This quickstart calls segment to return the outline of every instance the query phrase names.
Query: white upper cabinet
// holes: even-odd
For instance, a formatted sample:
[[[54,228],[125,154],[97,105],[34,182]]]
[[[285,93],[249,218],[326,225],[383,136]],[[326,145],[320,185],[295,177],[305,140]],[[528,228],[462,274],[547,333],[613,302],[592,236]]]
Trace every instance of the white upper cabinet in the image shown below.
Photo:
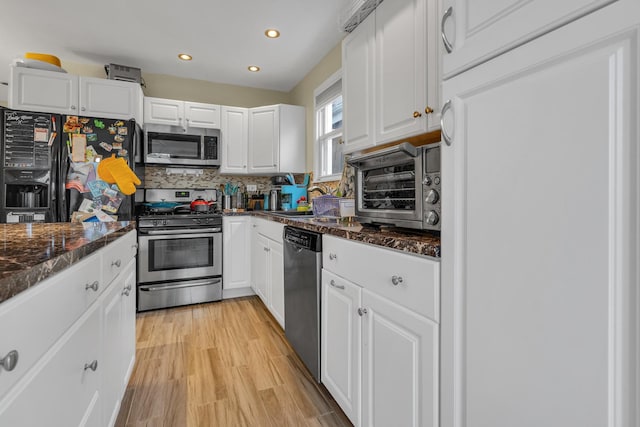
[[[353,152],[370,146],[373,141],[374,125],[374,71],[375,13],[372,13],[350,34],[342,42],[343,97],[345,148],[345,152]]]
[[[216,129],[220,129],[221,125],[221,114],[220,105],[184,101],[184,112],[187,127],[207,128]]]
[[[443,139],[452,143],[442,145],[443,194],[442,248],[441,427],[495,427],[638,426],[639,355],[640,274],[638,268],[640,233],[638,226],[640,200],[639,99],[640,2],[620,0],[443,82],[443,98],[451,100],[451,108],[444,111]],[[509,27],[525,25],[515,13]],[[561,2],[553,2],[548,11],[556,14]]]
[[[379,5],[375,12],[376,23],[375,44],[375,140],[377,144],[396,140],[439,128],[439,115],[433,112],[439,105],[439,95],[437,2],[433,0],[386,0]]]
[[[279,121],[279,108],[275,106],[252,108],[249,113],[249,136],[250,142],[248,154],[249,173],[273,173],[278,171],[279,145],[280,130]]]
[[[510,0],[443,0],[443,7],[441,12],[445,43],[451,47],[443,49],[443,75],[445,79],[554,29],[615,0],[538,0],[532,1]],[[447,54],[448,49],[452,52]]]
[[[52,113],[110,118],[127,120],[132,118],[142,124],[142,105],[143,93],[139,84],[114,80],[78,76],[64,73],[11,66],[11,81],[9,93],[9,108],[32,111],[39,111]]]
[[[160,124],[183,127],[184,111],[184,101],[158,98],[148,97],[144,97],[144,111],[145,123],[150,124]]]
[[[222,159],[220,169],[220,173],[247,173],[248,128],[248,108],[221,106],[221,129],[222,151]]]
[[[221,114],[219,105],[168,99],[149,97],[144,97],[144,111],[145,123],[161,124],[166,125],[182,127],[185,131],[190,127],[219,129],[221,125]]]
[[[343,42],[343,68],[345,131],[345,152],[351,152],[431,131],[439,128],[439,114],[434,111],[439,109],[439,61],[438,2],[434,0],[384,0]]]
[[[306,172],[306,155],[305,112],[304,107],[291,105],[279,104],[278,105],[259,107],[249,109],[248,156],[248,173],[255,174],[269,174],[283,172],[302,173]]]

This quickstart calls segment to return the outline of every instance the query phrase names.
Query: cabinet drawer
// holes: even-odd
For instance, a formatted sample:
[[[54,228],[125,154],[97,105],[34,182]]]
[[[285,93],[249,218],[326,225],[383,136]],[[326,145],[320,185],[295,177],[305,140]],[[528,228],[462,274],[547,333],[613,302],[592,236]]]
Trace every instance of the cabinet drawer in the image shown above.
[[[439,262],[413,255],[401,253],[396,251],[331,236],[323,235],[323,268],[328,270],[417,313],[439,322],[439,295],[440,267]]]
[[[100,277],[101,250],[74,265],[47,279],[28,290],[0,305],[0,357],[4,357],[12,350],[18,351],[18,362],[13,371],[0,370],[0,399],[15,382],[19,380],[70,326],[97,298],[105,287]]]
[[[270,239],[282,243],[283,241],[283,234],[284,224],[277,222],[263,219],[259,218],[254,218],[254,230],[256,230],[261,234]]]
[[[102,273],[105,284],[109,284],[127,265],[136,255],[137,251],[136,231],[130,231],[130,232],[110,244],[103,250]]]
[[[5,426],[79,426],[83,419],[95,419],[99,412],[99,399],[100,375],[102,364],[100,357],[100,311],[97,303],[88,311],[71,327],[45,356],[13,391],[0,401],[0,425]],[[95,361],[95,371],[90,367],[85,368],[85,364],[89,365]]]

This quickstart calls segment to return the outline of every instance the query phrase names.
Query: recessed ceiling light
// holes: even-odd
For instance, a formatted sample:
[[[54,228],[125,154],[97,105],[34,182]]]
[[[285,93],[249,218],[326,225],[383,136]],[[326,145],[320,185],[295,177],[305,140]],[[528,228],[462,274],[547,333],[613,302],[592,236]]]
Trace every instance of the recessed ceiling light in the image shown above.
[[[178,54],[178,58],[185,61],[189,61],[192,60],[192,56],[188,54],[184,53],[180,53],[182,54]]]
[[[256,72],[260,71],[260,67],[253,65],[252,65],[248,67],[248,70],[252,72]]]
[[[266,37],[271,38],[277,38],[280,36],[280,32],[278,30],[274,29],[267,29],[265,32]]]

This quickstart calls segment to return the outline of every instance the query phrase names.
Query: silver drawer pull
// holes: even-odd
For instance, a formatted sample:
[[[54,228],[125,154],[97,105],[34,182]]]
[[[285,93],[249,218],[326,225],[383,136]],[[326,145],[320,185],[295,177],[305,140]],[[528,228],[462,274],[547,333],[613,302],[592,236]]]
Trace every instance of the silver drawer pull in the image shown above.
[[[402,276],[398,276],[394,275],[391,279],[393,285],[396,286],[403,283],[403,279]]]
[[[84,370],[90,369],[95,372],[96,371],[98,366],[98,362],[97,360],[93,360],[91,363],[87,364],[84,365]]]
[[[132,285],[130,284],[127,285],[127,286],[123,288],[122,295],[129,296],[132,289]]]
[[[134,243],[131,247],[133,249],[138,249],[139,247],[138,243]]]
[[[357,312],[360,316],[362,316],[368,313],[368,310],[365,308],[359,308],[358,307]]]
[[[333,260],[337,259],[337,255],[332,253],[329,254],[329,259],[332,260]]]
[[[113,267],[114,265],[119,268],[121,265],[121,260],[119,259],[115,261],[112,261],[111,266]]]
[[[343,285],[336,285],[335,281],[334,280],[330,280],[330,285],[335,288],[344,290],[345,288],[345,286]]]
[[[6,356],[0,359],[0,368],[2,368],[7,371],[12,371],[16,367],[19,357],[18,351],[17,350],[13,350],[6,354]]]
[[[94,281],[92,284],[88,284],[88,282],[85,286],[85,290],[87,290],[91,289],[96,292],[98,291],[99,287],[99,283],[98,281]]]

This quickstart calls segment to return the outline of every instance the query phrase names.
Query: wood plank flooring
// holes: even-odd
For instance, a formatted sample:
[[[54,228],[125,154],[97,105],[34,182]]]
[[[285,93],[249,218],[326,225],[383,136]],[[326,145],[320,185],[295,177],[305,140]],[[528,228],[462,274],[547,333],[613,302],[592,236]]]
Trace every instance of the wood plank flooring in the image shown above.
[[[246,297],[212,303],[140,313],[137,318],[137,360],[115,425],[119,427],[146,427],[273,426],[349,427],[351,424],[324,387],[317,385],[284,337],[284,333],[258,297]]]

